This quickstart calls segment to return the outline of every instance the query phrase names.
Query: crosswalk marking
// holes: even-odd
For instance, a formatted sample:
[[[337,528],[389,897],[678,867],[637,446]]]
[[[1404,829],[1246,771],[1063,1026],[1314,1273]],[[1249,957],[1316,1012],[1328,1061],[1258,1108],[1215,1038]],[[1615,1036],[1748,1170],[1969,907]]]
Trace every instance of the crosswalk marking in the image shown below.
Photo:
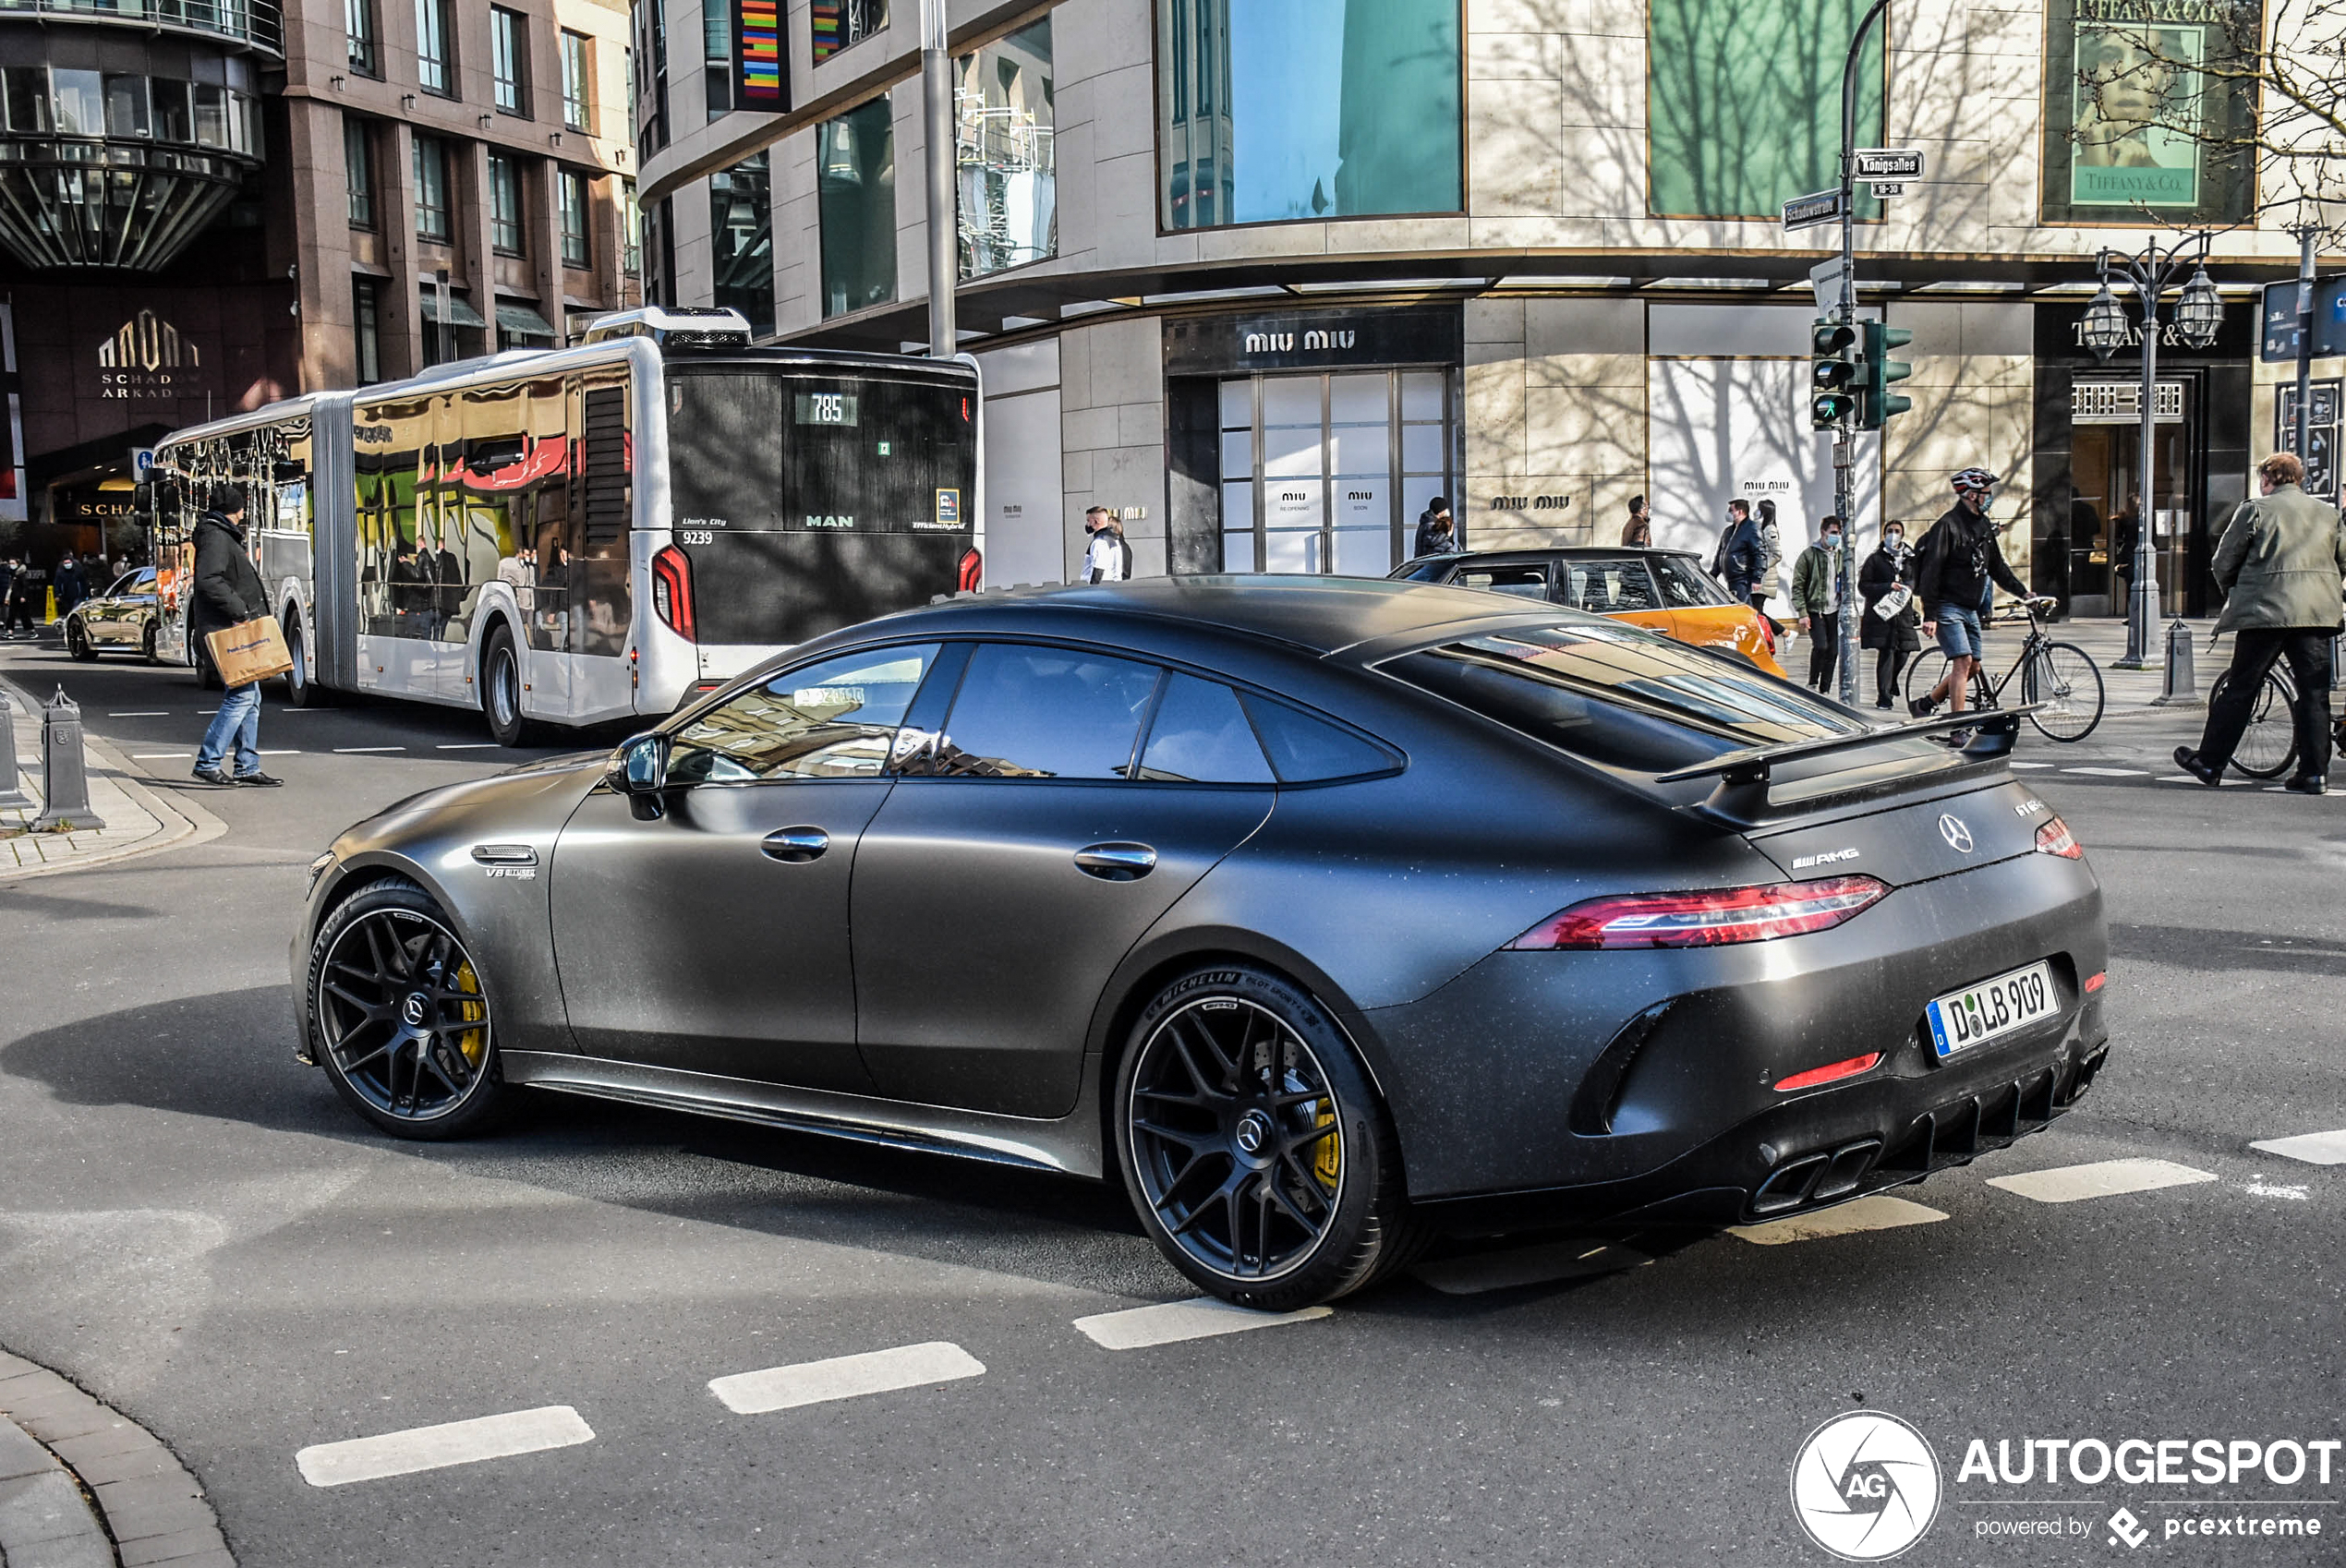
[[[130,718],[161,717],[168,716],[166,710],[138,710],[134,711],[109,712],[108,718]]]
[[[1937,1223],[1950,1218],[1945,1212],[1891,1195],[1878,1194],[1812,1212],[1749,1225],[1730,1227],[1732,1234],[1747,1242],[1761,1245],[1782,1245],[1848,1234]]]
[[[2346,1164],[2346,1129],[2341,1129],[2254,1141],[2249,1145],[2253,1149],[2311,1164]]]
[[[333,748],[337,754],[399,752],[405,750],[405,746],[396,745],[381,745],[377,746],[359,746]]]
[[[175,752],[161,754],[132,754],[130,760],[185,760],[193,756],[192,753]]]
[[[2060,1203],[2219,1180],[2215,1175],[2168,1161],[2141,1158],[2127,1158],[1989,1177],[1987,1184],[2043,1203]]]
[[[1420,1266],[1415,1272],[1420,1281],[1446,1295],[1468,1295],[1621,1271],[1652,1262],[1651,1258],[1635,1250],[1583,1238],[1440,1260]]]
[[[2016,770],[2042,770],[2054,768],[2056,765],[2049,763],[2024,761],[2014,761],[2008,766]]]
[[[1289,1312],[1266,1312],[1238,1307],[1210,1297],[1078,1318],[1073,1326],[1107,1350],[1128,1350],[1323,1318],[1332,1315],[1329,1307],[1314,1306]]]
[[[719,1377],[707,1384],[719,1400],[736,1414],[757,1414],[978,1376],[986,1369],[961,1346],[948,1342],[933,1342]]]
[[[442,743],[436,745],[437,750],[497,749],[501,743],[493,742],[474,742]]]
[[[2134,778],[2147,776],[2149,770],[2134,768],[2092,766],[2068,766],[2061,769],[2064,774],[2110,778]]]
[[[589,1442],[596,1436],[574,1407],[554,1405],[306,1447],[295,1455],[299,1473],[312,1487],[331,1487]]]

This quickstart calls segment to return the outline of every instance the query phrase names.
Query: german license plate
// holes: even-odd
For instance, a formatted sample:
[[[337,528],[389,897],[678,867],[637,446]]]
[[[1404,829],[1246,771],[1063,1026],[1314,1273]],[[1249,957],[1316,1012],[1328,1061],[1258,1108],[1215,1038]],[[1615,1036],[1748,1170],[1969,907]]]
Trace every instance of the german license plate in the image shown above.
[[[1930,1001],[1925,1013],[1938,1058],[1943,1059],[2005,1036],[2039,1020],[2054,1016],[2061,1007],[2049,963],[2041,961]]]

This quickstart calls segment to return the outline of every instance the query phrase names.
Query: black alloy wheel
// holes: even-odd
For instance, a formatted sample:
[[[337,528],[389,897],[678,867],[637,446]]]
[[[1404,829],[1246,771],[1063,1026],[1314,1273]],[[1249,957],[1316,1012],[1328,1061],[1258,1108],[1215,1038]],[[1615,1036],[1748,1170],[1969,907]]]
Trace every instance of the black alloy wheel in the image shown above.
[[[334,911],[313,943],[307,997],[311,1048],[347,1103],[375,1126],[398,1137],[424,1140],[454,1138],[477,1129],[495,1108],[502,1087],[495,1060],[491,1007],[483,982],[464,943],[429,896],[412,883],[393,879],[366,887]]]
[[[1284,979],[1248,965],[1200,969],[1164,990],[1142,1014],[1119,1073],[1115,1103],[1119,1161],[1142,1222],[1171,1261],[1200,1286],[1236,1304],[1276,1311],[1314,1305],[1357,1290],[1416,1255],[1417,1228],[1408,1215],[1396,1139],[1365,1074],[1324,1009]]]
[[[68,654],[73,660],[80,662],[94,662],[98,657],[98,651],[91,642],[84,627],[77,621],[68,621],[66,626],[66,642]]]
[[[490,633],[480,660],[482,709],[493,740],[502,746],[516,747],[526,744],[529,727],[522,707],[523,685],[520,677],[520,662],[510,631],[501,623]]]

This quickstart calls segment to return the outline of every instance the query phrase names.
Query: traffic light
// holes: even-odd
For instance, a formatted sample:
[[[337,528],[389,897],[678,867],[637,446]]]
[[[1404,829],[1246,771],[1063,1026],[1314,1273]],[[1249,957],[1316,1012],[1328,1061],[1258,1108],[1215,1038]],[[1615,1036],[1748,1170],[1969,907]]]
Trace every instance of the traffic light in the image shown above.
[[[1862,368],[1857,357],[1858,330],[1853,325],[1819,319],[1812,324],[1812,376],[1811,425],[1815,430],[1835,429],[1858,413],[1857,381]]]
[[[1890,385],[1911,375],[1910,364],[1888,357],[1888,351],[1912,342],[1912,332],[1890,328],[1877,320],[1863,322],[1863,373],[1859,387],[1856,429],[1880,430],[1890,416],[1911,409],[1911,399],[1888,391]]]

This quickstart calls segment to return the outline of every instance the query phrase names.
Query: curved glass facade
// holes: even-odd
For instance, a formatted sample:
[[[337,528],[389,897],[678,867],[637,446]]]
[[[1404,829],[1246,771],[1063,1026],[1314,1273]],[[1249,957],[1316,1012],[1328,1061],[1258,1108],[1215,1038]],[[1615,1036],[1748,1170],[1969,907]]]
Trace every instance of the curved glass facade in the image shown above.
[[[1238,0],[1159,0],[1158,20],[1160,223],[1168,231],[1249,223],[1457,211],[1462,205],[1461,35],[1458,0],[1308,0],[1276,6]]]
[[[228,204],[244,178],[262,162],[260,105],[251,60],[243,54],[222,56],[179,40],[127,38],[60,31],[7,39],[9,63],[0,66],[0,244],[35,269],[114,268],[150,271],[166,265]],[[20,65],[28,44],[38,44],[50,63]]]

